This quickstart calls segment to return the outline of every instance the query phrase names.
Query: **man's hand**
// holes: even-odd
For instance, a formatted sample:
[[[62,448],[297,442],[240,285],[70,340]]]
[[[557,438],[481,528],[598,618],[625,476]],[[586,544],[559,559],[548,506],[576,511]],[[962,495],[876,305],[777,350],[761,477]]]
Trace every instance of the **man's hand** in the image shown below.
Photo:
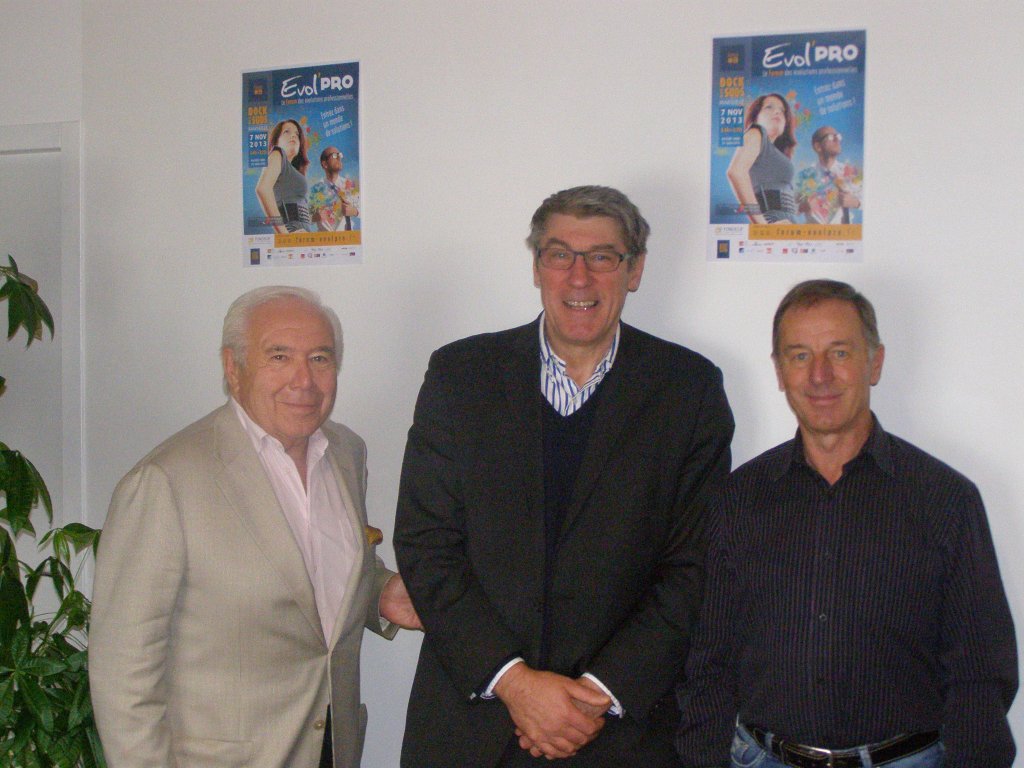
[[[860,201],[854,194],[847,192],[842,192],[841,197],[841,206],[845,208],[860,208]]]
[[[594,681],[589,678],[581,676],[577,678],[577,682],[590,689],[597,695],[601,697],[606,703],[602,705],[596,705],[573,697],[573,704],[585,714],[589,717],[596,718],[602,717],[608,710],[611,705],[609,698]]]
[[[543,755],[549,759],[570,757],[596,737],[604,725],[602,715],[611,704],[609,697],[573,679],[550,672],[533,670],[524,663],[519,663],[507,670],[494,688],[494,692],[506,706],[515,724],[520,746],[528,750],[536,757]],[[588,715],[577,705],[577,701],[600,713],[595,716]]]
[[[416,630],[422,630],[423,626],[413,605],[411,599],[400,574],[396,574],[388,580],[381,594],[379,602],[379,614],[388,621],[405,629]]]

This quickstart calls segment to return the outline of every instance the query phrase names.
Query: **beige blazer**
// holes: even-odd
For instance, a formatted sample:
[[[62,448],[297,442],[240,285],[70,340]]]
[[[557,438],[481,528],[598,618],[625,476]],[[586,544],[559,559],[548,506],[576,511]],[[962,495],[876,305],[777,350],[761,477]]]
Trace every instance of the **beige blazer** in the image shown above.
[[[253,447],[228,404],[167,440],[135,466],[115,489],[98,554],[89,645],[90,680],[97,724],[109,766],[164,768],[251,766],[313,768],[319,764],[326,708],[331,704],[335,768],[355,768],[359,764],[367,716],[359,695],[359,656],[363,627],[392,638],[397,628],[379,620],[376,602],[389,575],[365,538],[365,443],[346,426],[325,423],[331,465],[362,550],[362,566],[354,569],[332,637],[325,640],[303,558]]]

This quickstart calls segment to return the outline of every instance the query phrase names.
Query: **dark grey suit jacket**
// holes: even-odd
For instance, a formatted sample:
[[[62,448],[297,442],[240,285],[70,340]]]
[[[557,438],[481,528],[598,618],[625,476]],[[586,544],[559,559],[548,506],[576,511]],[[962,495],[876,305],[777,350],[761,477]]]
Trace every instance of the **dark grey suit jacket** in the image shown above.
[[[434,352],[419,397],[404,459],[395,534],[397,561],[426,630],[410,701],[402,757],[402,766],[494,766],[513,734],[514,726],[502,702],[480,700],[478,695],[503,663],[518,654],[536,668],[541,637],[545,576],[543,434],[538,321],[516,329],[464,339]],[[617,359],[601,385],[600,399],[550,575],[551,656],[545,668],[572,676],[591,671],[616,695],[628,713],[572,759],[576,765],[633,765],[651,733],[646,721],[654,705],[671,693],[683,665],[701,597],[705,543],[704,507],[729,472],[733,421],[717,367],[699,355],[623,324]],[[671,744],[671,732],[658,735]]]

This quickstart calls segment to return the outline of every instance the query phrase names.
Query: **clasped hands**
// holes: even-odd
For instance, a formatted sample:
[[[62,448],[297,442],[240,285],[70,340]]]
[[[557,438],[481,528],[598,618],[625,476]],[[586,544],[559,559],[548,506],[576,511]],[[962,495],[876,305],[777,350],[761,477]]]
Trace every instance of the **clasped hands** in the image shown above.
[[[494,688],[494,692],[506,706],[515,724],[520,746],[536,757],[544,756],[550,760],[570,757],[597,736],[604,725],[603,715],[611,705],[611,700],[592,680],[583,677],[574,679],[551,672],[534,670],[522,662],[508,669]]]

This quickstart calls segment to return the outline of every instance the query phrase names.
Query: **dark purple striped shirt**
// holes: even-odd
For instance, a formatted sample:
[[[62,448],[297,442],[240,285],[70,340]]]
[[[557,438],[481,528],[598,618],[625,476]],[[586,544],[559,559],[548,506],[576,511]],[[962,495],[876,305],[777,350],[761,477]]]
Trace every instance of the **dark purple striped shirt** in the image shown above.
[[[679,690],[683,717],[677,744],[685,766],[727,765],[735,718],[801,744],[837,749],[875,742],[903,733],[939,730],[946,749],[946,767],[1009,768],[1015,752],[1005,714],[1017,689],[1017,664],[1014,631],[980,494],[968,479],[902,439],[885,433],[877,422],[860,454],[844,466],[842,477],[832,487],[806,463],[798,437],[763,454],[733,472],[714,513],[705,599],[700,625],[687,665],[688,682]]]

